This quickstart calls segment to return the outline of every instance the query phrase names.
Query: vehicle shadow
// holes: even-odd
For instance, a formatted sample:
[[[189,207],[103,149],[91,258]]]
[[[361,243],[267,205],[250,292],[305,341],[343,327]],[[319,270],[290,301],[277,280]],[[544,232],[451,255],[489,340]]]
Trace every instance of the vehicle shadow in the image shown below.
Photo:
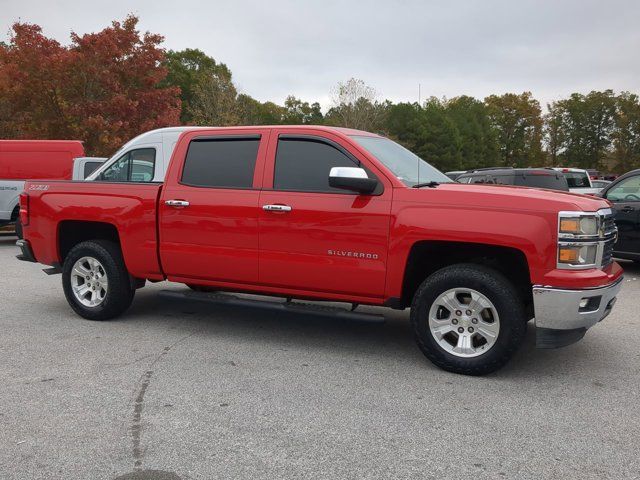
[[[195,331],[197,335],[208,336],[243,342],[259,344],[262,348],[267,345],[276,350],[303,350],[313,353],[339,354],[348,357],[366,357],[368,364],[400,363],[418,375],[453,375],[436,368],[420,352],[414,340],[409,320],[409,311],[398,311],[361,306],[358,310],[385,315],[386,323],[370,323],[297,312],[281,312],[259,307],[231,306],[165,298],[156,291],[139,291],[133,306],[127,315],[145,323],[152,319],[169,321],[171,330],[184,330],[185,335]],[[488,376],[497,380],[515,381],[552,376],[560,374],[572,375],[574,371],[584,371],[585,362],[589,362],[589,349],[597,346],[580,343],[562,349],[554,350],[540,350],[535,347],[535,326],[530,321],[523,345],[506,367]],[[180,287],[175,287],[175,291],[185,291]],[[166,322],[162,322],[162,328],[166,329]]]
[[[0,246],[7,245],[15,245],[15,244],[18,239],[14,232],[0,232]]]

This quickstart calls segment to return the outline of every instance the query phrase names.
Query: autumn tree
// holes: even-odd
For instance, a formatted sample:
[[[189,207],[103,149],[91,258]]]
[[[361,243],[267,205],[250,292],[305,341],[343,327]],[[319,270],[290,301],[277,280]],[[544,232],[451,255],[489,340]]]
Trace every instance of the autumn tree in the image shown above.
[[[316,102],[310,104],[299,99],[291,95],[286,98],[284,105],[285,109],[283,123],[288,124],[320,124],[323,120],[323,116],[319,102]]]
[[[508,93],[501,95],[492,95],[484,99],[491,123],[497,134],[500,156],[500,163],[505,166],[522,167],[535,166],[541,164],[544,160],[542,150],[542,139],[543,121],[539,102],[533,98],[530,92],[519,94]]]
[[[160,45],[163,40],[161,36],[149,33],[141,34],[137,29],[138,17],[129,16],[122,22],[115,22],[100,32],[81,35],[72,32],[70,45],[65,46],[45,36],[39,26],[23,23],[14,23],[9,43],[0,49],[0,123],[5,132],[9,122],[16,138],[63,138],[84,140],[86,152],[95,155],[108,155],[135,135],[154,128],[178,124],[180,109],[179,87],[159,87],[168,72],[163,65],[164,52]]]

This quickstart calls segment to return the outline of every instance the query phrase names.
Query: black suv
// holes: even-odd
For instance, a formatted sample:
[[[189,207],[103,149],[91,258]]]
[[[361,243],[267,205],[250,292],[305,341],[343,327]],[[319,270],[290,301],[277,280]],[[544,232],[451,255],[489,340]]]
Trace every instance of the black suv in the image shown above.
[[[567,182],[563,174],[552,169],[540,168],[488,168],[486,169],[479,169],[467,172],[457,177],[457,182],[469,184],[491,184],[520,186],[549,189],[564,191],[570,191]]]

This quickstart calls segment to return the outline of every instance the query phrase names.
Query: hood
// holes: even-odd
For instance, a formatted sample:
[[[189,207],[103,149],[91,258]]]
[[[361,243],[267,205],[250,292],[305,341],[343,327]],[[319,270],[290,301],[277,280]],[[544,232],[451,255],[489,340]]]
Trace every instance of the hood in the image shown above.
[[[421,201],[460,206],[461,205],[471,205],[482,208],[503,209],[507,208],[537,211],[552,211],[573,210],[591,212],[610,207],[609,202],[601,198],[566,192],[514,186],[448,183],[444,183],[434,188],[411,189],[407,188],[396,190],[405,190],[395,197],[407,201]]]

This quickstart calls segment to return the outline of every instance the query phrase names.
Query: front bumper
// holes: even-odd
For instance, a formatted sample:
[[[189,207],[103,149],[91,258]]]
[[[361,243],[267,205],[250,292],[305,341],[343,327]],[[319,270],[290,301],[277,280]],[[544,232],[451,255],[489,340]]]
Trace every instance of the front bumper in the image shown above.
[[[581,339],[588,329],[609,315],[616,301],[616,297],[622,286],[623,276],[615,282],[604,287],[576,290],[572,290],[542,286],[533,286],[533,295],[536,329],[536,345],[540,348],[555,348],[568,345]]]

